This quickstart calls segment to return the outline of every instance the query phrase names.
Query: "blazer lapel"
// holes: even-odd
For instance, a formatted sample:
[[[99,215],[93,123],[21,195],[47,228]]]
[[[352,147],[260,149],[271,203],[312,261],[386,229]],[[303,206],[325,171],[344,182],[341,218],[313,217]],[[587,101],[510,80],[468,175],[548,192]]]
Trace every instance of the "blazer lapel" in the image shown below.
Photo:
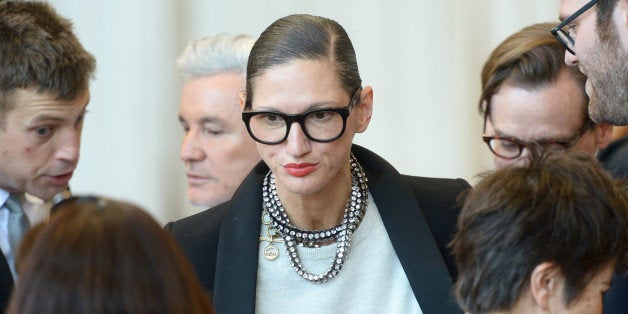
[[[256,166],[255,170],[245,178],[242,185],[235,193],[221,227],[217,258],[214,289],[214,307],[218,313],[254,313],[257,276],[259,237],[261,221],[262,198],[261,191],[261,180],[268,170],[263,162]]]
[[[12,288],[13,288],[13,281],[11,272],[8,263],[5,258],[4,254],[0,253],[0,313],[4,313],[6,309]]]
[[[367,174],[369,189],[372,194],[391,241],[421,308],[424,313],[456,313],[460,312],[452,297],[453,283],[440,252],[417,200],[409,186],[401,179],[401,175],[389,164],[378,156],[354,144],[354,152]]]

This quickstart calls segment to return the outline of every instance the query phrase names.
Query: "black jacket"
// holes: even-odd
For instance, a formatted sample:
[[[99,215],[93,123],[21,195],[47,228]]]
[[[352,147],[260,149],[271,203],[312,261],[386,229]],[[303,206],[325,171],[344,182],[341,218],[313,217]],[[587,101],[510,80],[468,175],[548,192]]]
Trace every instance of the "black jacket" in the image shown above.
[[[470,185],[462,179],[443,179],[415,177],[401,175],[388,163],[377,155],[355,144],[352,151],[368,176],[370,190],[395,250],[421,308],[424,313],[461,313],[453,298],[453,280],[456,275],[454,262],[446,246],[453,234],[459,209],[456,197]],[[203,286],[212,293],[214,306],[219,313],[254,313],[261,210],[261,185],[263,177],[269,170],[263,162],[256,166],[239,187],[230,201],[195,215],[167,224],[165,229],[171,233],[191,261]]]

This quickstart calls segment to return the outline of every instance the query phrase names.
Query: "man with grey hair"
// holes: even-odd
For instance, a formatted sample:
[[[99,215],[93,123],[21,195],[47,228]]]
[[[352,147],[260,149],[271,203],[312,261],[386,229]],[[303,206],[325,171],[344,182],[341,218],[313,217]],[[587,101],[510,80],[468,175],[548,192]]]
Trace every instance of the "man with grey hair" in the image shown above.
[[[245,89],[245,75],[248,56],[255,39],[246,35],[231,35],[222,33],[190,42],[176,62],[176,66],[184,82],[180,102],[179,119],[185,133],[179,157],[185,162],[188,185],[188,198],[193,205],[209,208],[229,200],[243,179],[261,159],[253,141],[247,132],[241,117],[242,108],[238,97]]]

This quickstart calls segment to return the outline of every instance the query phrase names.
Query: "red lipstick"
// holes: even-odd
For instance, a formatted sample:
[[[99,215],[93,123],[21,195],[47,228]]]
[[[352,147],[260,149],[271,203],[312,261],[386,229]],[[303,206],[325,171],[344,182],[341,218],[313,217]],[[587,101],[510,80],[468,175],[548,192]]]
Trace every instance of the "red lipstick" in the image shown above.
[[[316,170],[316,164],[308,163],[302,163],[298,164],[292,163],[283,166],[287,173],[293,176],[298,177],[302,177],[307,175],[311,173]]]

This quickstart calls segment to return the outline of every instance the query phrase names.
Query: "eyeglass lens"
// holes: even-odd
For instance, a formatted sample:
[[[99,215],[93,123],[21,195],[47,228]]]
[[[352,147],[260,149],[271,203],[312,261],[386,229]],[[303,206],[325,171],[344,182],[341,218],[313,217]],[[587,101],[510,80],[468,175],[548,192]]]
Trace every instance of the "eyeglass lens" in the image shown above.
[[[501,157],[506,158],[517,158],[521,154],[523,147],[519,144],[510,140],[504,139],[494,138],[489,141],[489,147],[493,153]]]

